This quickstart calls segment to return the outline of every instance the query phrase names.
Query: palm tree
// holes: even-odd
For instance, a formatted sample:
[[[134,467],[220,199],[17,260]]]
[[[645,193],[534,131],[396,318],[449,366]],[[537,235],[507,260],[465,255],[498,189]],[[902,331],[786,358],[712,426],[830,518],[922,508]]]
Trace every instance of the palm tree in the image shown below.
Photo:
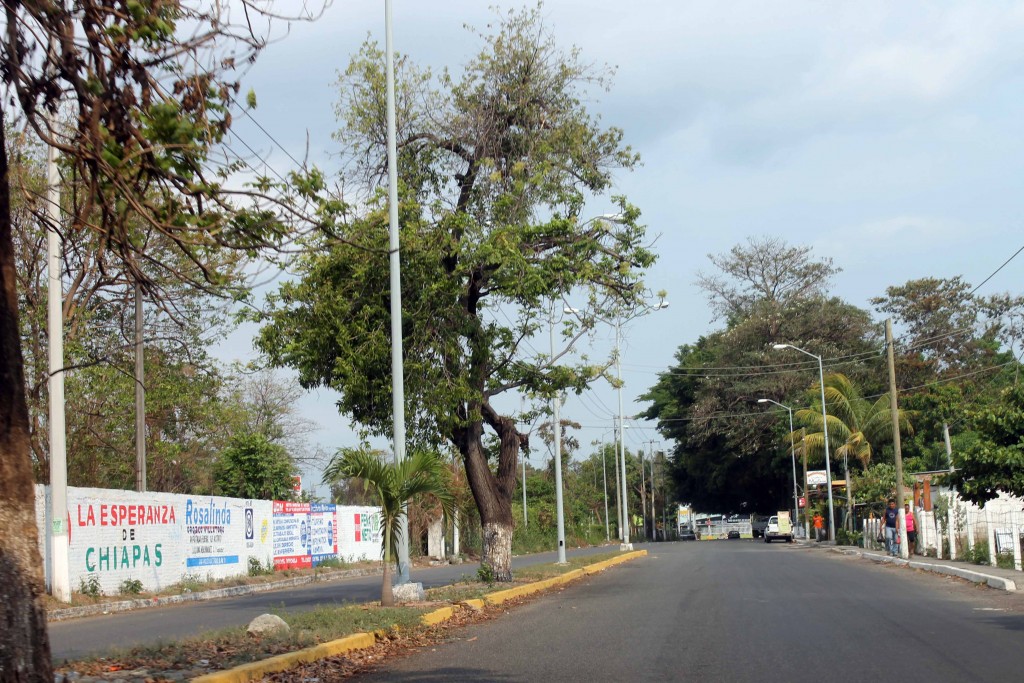
[[[829,444],[834,456],[857,460],[867,469],[877,448],[885,441],[892,441],[892,423],[888,393],[882,395],[873,401],[863,396],[851,380],[840,372],[825,376],[825,395],[828,424]],[[824,445],[821,406],[795,411],[795,418],[809,430],[803,437],[803,445],[809,454],[824,454]],[[912,436],[913,429],[909,419],[911,412],[899,410],[900,432]],[[810,389],[814,396],[819,395],[820,389],[817,383]]]
[[[324,471],[323,484],[332,484],[342,479],[357,478],[364,482],[364,490],[372,489],[376,495],[382,511],[381,529],[382,535],[383,578],[381,598],[381,606],[394,606],[394,600],[391,582],[391,563],[398,560],[394,553],[400,533],[400,522],[406,513],[405,502],[427,495],[437,498],[445,513],[451,515],[454,508],[454,499],[449,491],[445,461],[436,453],[424,451],[414,452],[399,463],[384,460],[379,454],[360,449],[341,449],[331,460]]]

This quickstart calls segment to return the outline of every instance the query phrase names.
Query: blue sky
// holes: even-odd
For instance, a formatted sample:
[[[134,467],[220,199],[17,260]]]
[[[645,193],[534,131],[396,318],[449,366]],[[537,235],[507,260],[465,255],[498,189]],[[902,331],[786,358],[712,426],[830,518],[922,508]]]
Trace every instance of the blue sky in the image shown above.
[[[1004,2],[724,2],[553,0],[542,9],[561,44],[580,46],[584,60],[618,67],[612,90],[594,93],[589,105],[606,123],[624,128],[626,141],[641,154],[643,166],[617,178],[617,189],[639,207],[661,257],[646,279],[653,290],[667,290],[671,307],[628,325],[623,345],[625,414],[643,409],[635,401],[671,363],[676,349],[712,329],[711,314],[694,283],[698,269],[708,270],[707,254],[723,252],[750,236],[776,235],[793,244],[806,244],[844,270],[834,280],[832,292],[863,308],[886,288],[916,277],[961,275],[977,285],[1024,243],[1021,219],[1024,154],[1024,4]],[[258,95],[257,120],[295,157],[308,157],[328,170],[337,168],[334,111],[336,73],[369,33],[384,43],[384,3],[337,0],[317,23],[293,25],[289,35],[269,47],[242,81]],[[457,0],[435,3],[394,0],[394,47],[420,63],[457,70],[481,45],[463,24],[484,28],[493,17],[486,3]],[[562,414],[587,426],[579,438],[586,445],[609,429],[617,405],[614,390],[600,382],[586,398],[569,400]],[[329,450],[355,442],[346,424],[335,412],[330,391],[304,399],[303,410],[324,426],[314,439]],[[234,131],[281,171],[292,162],[249,122],[239,116]],[[1024,255],[1006,267],[978,293],[1022,292]],[[631,449],[659,436],[650,426],[636,425],[626,438]],[[220,354],[225,357],[246,357],[248,332],[242,330]],[[610,352],[612,332],[600,330],[587,353],[596,359]],[[596,202],[587,211],[596,216],[613,208]]]

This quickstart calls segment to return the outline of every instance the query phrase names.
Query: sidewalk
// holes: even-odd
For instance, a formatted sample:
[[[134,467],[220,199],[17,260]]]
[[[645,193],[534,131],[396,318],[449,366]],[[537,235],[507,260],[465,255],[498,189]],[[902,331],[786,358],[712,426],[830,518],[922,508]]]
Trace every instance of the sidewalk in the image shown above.
[[[811,541],[804,541],[804,545],[846,555],[857,556],[879,563],[889,563],[929,572],[958,577],[976,583],[984,583],[990,587],[1007,591],[1016,591],[1018,584],[1024,585],[1024,572],[987,565],[979,565],[967,562],[914,555],[908,560],[889,556],[884,550],[867,550],[853,546],[838,546],[830,542],[818,543]]]

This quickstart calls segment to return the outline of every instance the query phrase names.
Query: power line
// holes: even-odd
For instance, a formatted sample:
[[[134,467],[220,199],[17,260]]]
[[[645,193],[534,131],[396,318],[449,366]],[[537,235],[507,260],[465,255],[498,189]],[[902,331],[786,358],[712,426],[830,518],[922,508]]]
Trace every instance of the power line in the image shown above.
[[[1024,250],[1024,245],[1019,249],[994,271],[970,292],[971,296],[990,280],[1017,256]]]

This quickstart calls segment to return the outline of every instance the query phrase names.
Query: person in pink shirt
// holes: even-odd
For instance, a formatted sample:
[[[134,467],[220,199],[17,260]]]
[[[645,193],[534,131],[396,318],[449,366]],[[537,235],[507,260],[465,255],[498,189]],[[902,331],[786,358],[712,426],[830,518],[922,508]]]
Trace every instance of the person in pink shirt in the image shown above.
[[[905,506],[905,520],[907,533],[908,547],[909,554],[912,555],[916,553],[916,539],[917,535],[916,530],[916,526],[913,512],[911,510],[908,502]]]

